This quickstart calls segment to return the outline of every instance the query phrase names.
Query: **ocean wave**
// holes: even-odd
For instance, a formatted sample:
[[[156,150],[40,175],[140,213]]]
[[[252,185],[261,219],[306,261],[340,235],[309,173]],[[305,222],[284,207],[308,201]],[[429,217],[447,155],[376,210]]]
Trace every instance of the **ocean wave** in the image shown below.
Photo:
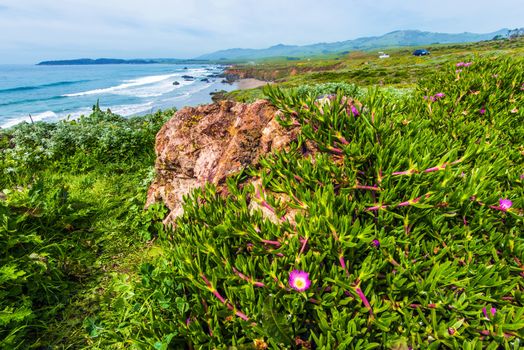
[[[54,120],[58,118],[58,116],[55,112],[51,111],[46,111],[44,112],[35,114],[30,116],[29,118],[29,114],[26,116],[21,117],[17,117],[4,121],[0,126],[0,128],[8,128],[16,125],[25,121],[26,122],[31,122],[31,118],[34,122],[46,120]]]
[[[33,122],[42,121],[48,121],[53,122],[65,119],[72,120],[76,119],[83,115],[87,115],[92,112],[92,108],[84,108],[73,111],[58,113],[51,111],[47,111],[39,113],[29,115],[15,117],[5,120],[0,124],[0,128],[8,128],[23,122],[31,122],[31,118]],[[150,113],[154,112],[154,106],[152,102],[147,103],[111,106],[109,109],[114,113],[126,117],[135,115],[146,112]],[[100,106],[102,110],[106,109],[102,106]]]
[[[151,109],[153,109],[153,105],[152,101],[147,103],[141,104],[125,105],[115,106],[111,108],[110,108],[112,112],[123,116],[130,116],[135,115],[139,113],[146,112],[150,113],[155,112]]]
[[[148,76],[126,81],[119,85],[110,87],[91,90],[82,92],[65,94],[61,96],[68,97],[76,97],[94,95],[111,94],[132,96],[145,98],[148,97],[157,97],[174,90],[191,84],[195,81],[189,81],[183,80],[179,81],[179,85],[173,85],[173,78],[177,78],[181,79],[183,75],[189,75],[197,77],[205,73],[206,69],[198,69],[185,70],[187,71],[163,75]]]
[[[63,96],[51,96],[53,97],[45,98],[33,99],[29,99],[19,100],[2,103],[0,103],[0,107],[6,106],[19,105],[24,104],[37,102],[48,101],[56,100],[66,98]]]
[[[0,89],[0,93],[7,93],[24,91],[28,91],[42,89],[52,87],[65,86],[77,84],[82,83],[88,82],[91,80],[78,80],[76,81],[64,81],[45,84],[40,85],[28,86],[17,87],[5,89]]]

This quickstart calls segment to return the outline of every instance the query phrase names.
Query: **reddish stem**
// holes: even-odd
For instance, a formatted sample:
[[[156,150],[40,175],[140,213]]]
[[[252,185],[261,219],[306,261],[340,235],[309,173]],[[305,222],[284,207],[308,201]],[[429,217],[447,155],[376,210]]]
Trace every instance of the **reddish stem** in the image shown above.
[[[358,189],[374,191],[380,191],[382,190],[378,187],[374,186],[369,186],[357,185],[353,188]]]
[[[307,236],[306,238],[302,240],[302,244],[299,254],[300,256],[304,251],[305,249],[309,239]]]
[[[265,284],[261,282],[254,281],[254,279],[243,274],[235,268],[233,266],[233,271],[242,279],[252,284],[257,287],[265,287]]]
[[[366,297],[362,291],[358,286],[356,289],[356,291],[357,293],[360,298],[364,304],[368,309],[371,315],[373,315],[373,312],[370,304]]]
[[[249,319],[246,315],[239,311],[232,305],[225,300],[220,294],[212,285],[206,277],[205,275],[201,274],[201,278],[203,279],[206,284],[208,288],[217,299],[229,309],[235,312],[235,315],[246,321],[250,320]]]
[[[335,147],[328,147],[328,150],[333,153],[338,155],[342,155],[344,154],[343,150],[340,149]]]
[[[281,243],[277,241],[266,240],[262,240],[262,244],[263,243],[276,246],[279,247],[281,246]]]

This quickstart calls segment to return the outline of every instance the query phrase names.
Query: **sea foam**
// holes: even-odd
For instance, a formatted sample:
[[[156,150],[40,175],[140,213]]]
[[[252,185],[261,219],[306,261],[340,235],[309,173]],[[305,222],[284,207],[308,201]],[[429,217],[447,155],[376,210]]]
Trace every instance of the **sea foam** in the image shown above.
[[[179,72],[171,74],[148,76],[125,81],[119,85],[107,88],[96,89],[83,92],[64,94],[63,97],[75,97],[93,95],[114,94],[119,95],[134,96],[143,98],[150,97],[157,97],[169,92],[191,84],[195,82],[194,80],[191,81],[181,80],[183,75],[190,75],[196,78],[207,71],[204,69],[193,69],[183,72]],[[179,85],[173,85],[174,78],[178,78]]]

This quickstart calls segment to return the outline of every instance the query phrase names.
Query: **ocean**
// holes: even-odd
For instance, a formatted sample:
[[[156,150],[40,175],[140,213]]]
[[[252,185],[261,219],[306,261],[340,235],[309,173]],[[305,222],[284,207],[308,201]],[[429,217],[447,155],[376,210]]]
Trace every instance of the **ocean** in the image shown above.
[[[223,67],[216,65],[192,65],[154,64],[134,65],[123,64],[117,65],[42,66],[32,65],[0,65],[0,128],[7,128],[24,121],[30,122],[29,114],[34,121],[55,121],[69,117],[74,118],[84,114],[89,114],[93,105],[99,101],[101,109],[110,109],[115,113],[125,116],[139,115],[174,107],[178,108],[212,102],[210,92],[221,90],[233,90],[236,86],[221,82],[222,78],[214,77],[223,71]],[[192,79],[182,77],[191,75]]]

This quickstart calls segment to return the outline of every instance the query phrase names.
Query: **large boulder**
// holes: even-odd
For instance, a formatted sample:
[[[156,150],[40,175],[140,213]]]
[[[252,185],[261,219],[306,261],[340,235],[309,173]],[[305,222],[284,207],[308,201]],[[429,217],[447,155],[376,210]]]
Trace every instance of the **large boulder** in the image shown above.
[[[173,224],[175,219],[183,213],[182,202],[184,195],[208,182],[221,186],[228,175],[239,171],[245,167],[257,163],[261,156],[283,148],[297,138],[298,128],[285,129],[277,122],[276,117],[279,113],[268,101],[260,100],[250,104],[245,104],[228,101],[197,107],[187,107],[177,112],[172,119],[163,126],[156,138],[156,177],[148,192],[147,205],[161,201],[167,206],[170,212],[165,221],[166,224]]]

